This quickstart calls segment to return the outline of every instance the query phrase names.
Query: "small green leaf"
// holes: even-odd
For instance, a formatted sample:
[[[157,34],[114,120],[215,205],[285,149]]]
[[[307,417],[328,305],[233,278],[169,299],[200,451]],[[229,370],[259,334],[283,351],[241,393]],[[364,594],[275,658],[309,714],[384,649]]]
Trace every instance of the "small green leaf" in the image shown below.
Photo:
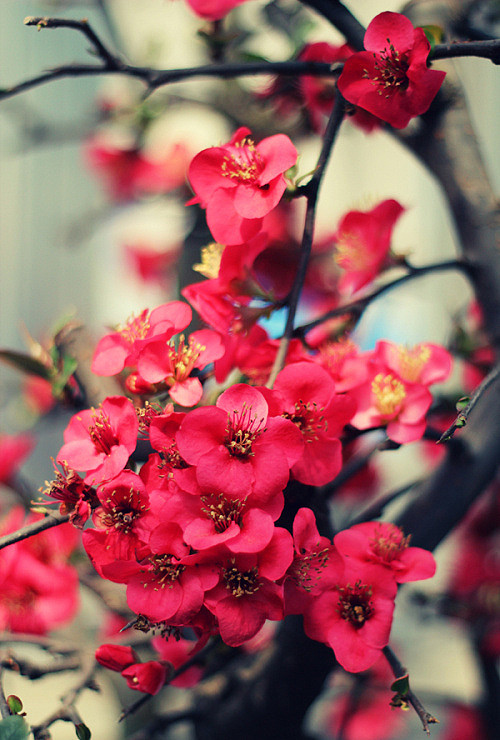
[[[403,697],[407,695],[410,689],[409,684],[409,674],[404,674],[406,675],[397,678],[391,686],[391,690],[396,692]]]
[[[12,714],[20,714],[23,708],[23,705],[21,699],[15,695],[9,695],[7,698],[7,703]]]
[[[470,401],[470,397],[468,396],[464,396],[459,399],[456,403],[456,408],[457,412],[461,412],[462,411],[466,408]]]
[[[52,392],[56,398],[60,397],[71,376],[72,376],[76,369],[78,364],[76,359],[70,356],[64,356],[62,359],[62,368],[55,378],[52,381]]]
[[[425,34],[430,45],[432,51],[435,45],[441,43],[443,39],[444,33],[443,29],[439,26],[435,25],[426,25],[421,27]]]
[[[467,421],[466,419],[463,415],[459,415],[454,423],[455,428],[462,428],[466,425]]]
[[[27,354],[15,351],[7,350],[0,350],[0,359],[19,370],[26,373],[36,375],[46,379],[51,378],[51,369],[41,362]]]
[[[83,723],[79,723],[81,724],[75,725],[75,729],[78,740],[91,740],[91,733],[88,727]]]
[[[13,715],[7,717],[0,721],[0,736],[1,740],[27,740],[29,733],[29,729],[23,717],[19,715]]]

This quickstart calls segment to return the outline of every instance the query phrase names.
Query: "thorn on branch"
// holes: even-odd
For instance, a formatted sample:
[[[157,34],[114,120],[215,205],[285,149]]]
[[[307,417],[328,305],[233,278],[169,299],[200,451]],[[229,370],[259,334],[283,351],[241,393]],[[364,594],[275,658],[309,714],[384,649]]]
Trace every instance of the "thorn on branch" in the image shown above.
[[[452,438],[456,430],[463,427],[467,424],[468,419],[471,412],[483,394],[489,386],[497,380],[500,375],[500,365],[496,365],[483,380],[475,390],[465,408],[461,409],[453,422],[443,433],[437,442],[439,444],[447,441]]]
[[[439,720],[427,711],[419,699],[413,692],[410,687],[408,673],[390,647],[386,646],[383,650],[384,655],[391,668],[396,679],[391,688],[397,692],[391,701],[391,705],[397,707],[403,707],[409,704],[414,708],[421,721],[423,729],[429,737],[430,735],[429,725],[439,723]]]

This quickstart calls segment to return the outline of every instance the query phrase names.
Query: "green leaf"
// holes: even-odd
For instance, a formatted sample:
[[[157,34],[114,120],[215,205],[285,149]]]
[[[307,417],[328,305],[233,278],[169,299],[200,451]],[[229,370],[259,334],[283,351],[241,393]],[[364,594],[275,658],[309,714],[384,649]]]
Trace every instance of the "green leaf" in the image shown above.
[[[26,373],[36,375],[49,380],[51,376],[51,369],[41,362],[27,354],[15,351],[7,350],[0,350],[0,359],[19,370]]]
[[[90,740],[91,736],[91,733],[88,727],[83,723],[79,723],[81,724],[75,725],[75,729],[78,740]]]
[[[441,43],[443,39],[444,33],[443,29],[439,26],[435,25],[426,25],[421,27],[425,34],[430,45],[431,49],[431,54],[435,45]]]
[[[409,683],[409,675],[405,674],[404,676],[397,678],[391,686],[391,690],[396,692],[402,696],[406,696],[410,690]]]
[[[27,740],[29,733],[29,729],[23,717],[19,715],[11,715],[0,721],[0,740]]]
[[[15,695],[9,695],[7,698],[7,703],[12,714],[20,714],[23,708],[23,705],[21,699]]]
[[[461,412],[462,411],[466,408],[470,401],[470,397],[468,396],[464,396],[459,399],[456,403],[456,408],[457,412]]]
[[[56,398],[60,396],[64,388],[75,371],[78,364],[75,358],[68,356],[64,356],[62,359],[62,368],[52,382],[52,389],[53,393]]]

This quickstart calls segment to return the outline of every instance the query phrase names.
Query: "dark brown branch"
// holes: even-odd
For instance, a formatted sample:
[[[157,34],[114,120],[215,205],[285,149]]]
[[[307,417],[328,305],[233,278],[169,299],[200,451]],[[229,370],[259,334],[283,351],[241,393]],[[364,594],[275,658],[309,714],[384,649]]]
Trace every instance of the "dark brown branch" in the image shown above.
[[[43,519],[28,525],[15,532],[6,535],[0,538],[0,549],[33,536],[41,532],[69,521],[69,515],[54,514],[50,514]]]
[[[455,431],[459,428],[464,427],[468,420],[469,415],[483,394],[492,383],[496,381],[500,374],[500,365],[498,365],[489,373],[474,391],[469,401],[463,410],[459,413],[454,421],[445,431],[438,440],[439,443],[444,442],[452,438]]]
[[[28,16],[24,20],[24,25],[29,26],[37,26],[38,30],[58,28],[68,28],[80,31],[91,43],[96,53],[103,61],[108,69],[119,69],[123,63],[109,51],[89,24],[87,19],[77,20],[58,18]]]
[[[344,116],[344,99],[337,90],[335,101],[324,136],[321,150],[314,174],[309,182],[301,189],[306,196],[307,203],[304,229],[300,251],[299,263],[293,286],[288,301],[288,313],[283,336],[266,386],[272,388],[277,375],[284,365],[290,341],[294,331],[293,326],[300,296],[304,282],[313,242],[316,207],[320,184],[326,168],[333,146]]]
[[[392,289],[398,287],[406,282],[426,275],[435,272],[451,270],[455,270],[467,272],[468,268],[466,263],[455,260],[450,260],[435,264],[417,268],[413,268],[406,274],[384,285],[367,295],[331,310],[320,317],[309,323],[298,327],[294,331],[293,336],[299,337],[303,337],[312,329],[329,319],[346,314],[352,314],[358,319],[370,303]]]
[[[62,721],[71,722],[76,725],[82,722],[75,705],[75,703],[82,691],[88,688],[96,691],[94,680],[94,675],[96,668],[96,663],[93,655],[88,661],[78,682],[61,697],[61,705],[40,724],[31,728],[34,736],[34,740],[43,740],[47,737],[46,730],[53,724],[58,721]]]
[[[429,724],[440,723],[437,719],[427,711],[421,702],[411,689],[404,695],[404,699],[409,702],[416,712],[421,721],[423,729],[430,736]],[[402,665],[397,657],[389,646],[386,646],[383,650],[384,655],[386,658],[396,679],[407,675],[407,671]]]
[[[436,44],[429,56],[429,61],[444,59],[463,57],[478,57],[488,59],[497,65],[500,64],[500,38],[494,40],[478,41],[456,42],[445,44]]]

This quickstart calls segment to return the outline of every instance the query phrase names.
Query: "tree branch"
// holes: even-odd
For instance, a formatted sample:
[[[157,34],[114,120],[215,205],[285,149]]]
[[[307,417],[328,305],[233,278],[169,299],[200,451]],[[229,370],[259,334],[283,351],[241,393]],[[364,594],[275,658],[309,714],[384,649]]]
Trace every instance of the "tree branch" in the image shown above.
[[[33,536],[41,532],[69,521],[69,515],[53,514],[49,514],[44,519],[29,524],[15,532],[0,537],[0,549]]]
[[[427,711],[421,702],[411,689],[402,698],[409,702],[415,710],[421,721],[423,729],[430,736],[429,724],[440,723],[437,719]],[[407,676],[407,671],[402,665],[397,657],[389,646],[382,649],[384,654],[396,679]]]
[[[326,129],[319,158],[312,178],[301,190],[306,196],[307,204],[304,229],[300,251],[299,262],[294,282],[288,301],[288,311],[286,323],[282,339],[266,386],[271,389],[277,375],[284,365],[290,341],[293,334],[293,329],[296,312],[308,265],[313,243],[316,207],[320,184],[326,168],[333,146],[344,116],[344,99],[337,90],[333,108]]]

